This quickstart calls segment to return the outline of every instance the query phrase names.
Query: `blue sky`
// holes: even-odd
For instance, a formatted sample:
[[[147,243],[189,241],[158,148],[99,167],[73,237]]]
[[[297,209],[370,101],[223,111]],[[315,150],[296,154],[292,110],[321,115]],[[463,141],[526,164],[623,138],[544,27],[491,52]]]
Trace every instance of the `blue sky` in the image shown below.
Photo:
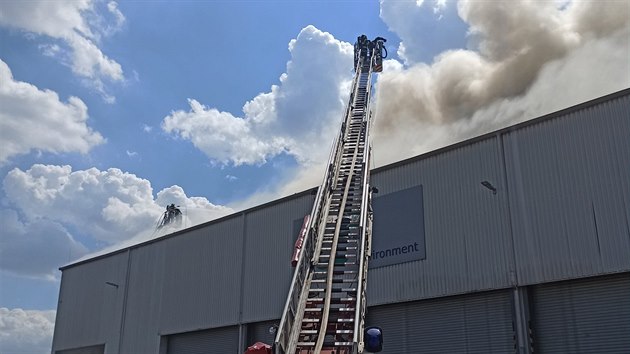
[[[318,185],[332,137],[340,121],[352,73],[352,45],[359,34],[388,38],[389,59],[375,84],[374,162],[378,167],[628,87],[629,5],[626,1],[574,2],[565,0],[485,2],[473,1],[200,1],[169,2],[87,0],[73,1],[6,1],[0,2],[0,224],[0,316],[9,319],[0,326],[1,351],[43,353],[50,347],[60,276],[57,267],[81,258],[155,237],[153,226],[167,203],[182,205],[188,226]]]

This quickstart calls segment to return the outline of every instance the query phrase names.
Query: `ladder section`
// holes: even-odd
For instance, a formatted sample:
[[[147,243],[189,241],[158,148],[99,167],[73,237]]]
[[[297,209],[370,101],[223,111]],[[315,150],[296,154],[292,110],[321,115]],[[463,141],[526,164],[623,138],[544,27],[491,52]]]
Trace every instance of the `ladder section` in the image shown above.
[[[370,251],[372,214],[370,205],[371,191],[369,184],[369,163],[371,150],[369,137],[370,119],[369,105],[371,93],[371,77],[378,59],[382,60],[373,48],[382,48],[382,41],[359,41],[360,46],[355,48],[355,74],[350,97],[340,131],[333,146],[324,180],[318,191],[308,224],[306,234],[274,345],[274,354],[354,354],[363,352],[363,331],[366,307],[365,294],[367,275],[367,264]]]
[[[363,195],[366,191],[365,170],[368,165],[365,160],[367,147],[366,145],[367,121],[366,117],[367,95],[370,73],[369,63],[362,68],[359,75],[358,86],[355,94],[345,132],[341,157],[328,204],[324,229],[319,250],[315,255],[302,319],[295,354],[323,353],[348,354],[356,351],[358,344],[356,323],[361,293],[361,249],[363,234],[361,225],[362,215],[367,210],[363,204]]]

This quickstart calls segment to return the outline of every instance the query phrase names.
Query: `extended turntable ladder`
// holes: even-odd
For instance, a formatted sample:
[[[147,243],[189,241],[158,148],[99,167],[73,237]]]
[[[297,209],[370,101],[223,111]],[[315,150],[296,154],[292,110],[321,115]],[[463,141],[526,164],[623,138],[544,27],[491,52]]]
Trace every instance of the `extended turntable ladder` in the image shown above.
[[[382,70],[382,57],[383,39],[362,42],[360,37],[355,49],[355,75],[348,105],[340,131],[332,150],[324,180],[318,192],[307,226],[307,231],[297,263],[295,272],[274,346],[274,354],[354,354],[363,352],[363,331],[366,306],[365,296],[372,221],[371,202],[371,189],[369,183],[370,142],[369,137],[371,115],[369,109],[372,72]]]

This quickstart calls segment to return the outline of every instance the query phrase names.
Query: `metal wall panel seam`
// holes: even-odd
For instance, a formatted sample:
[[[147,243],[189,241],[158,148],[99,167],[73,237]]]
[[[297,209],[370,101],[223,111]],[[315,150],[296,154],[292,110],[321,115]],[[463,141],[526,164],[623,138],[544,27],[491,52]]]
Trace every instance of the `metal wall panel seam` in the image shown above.
[[[161,338],[162,334],[160,323],[162,323],[161,315],[164,313],[163,308],[164,296],[164,292],[166,287],[163,275],[160,279],[160,294],[157,311],[159,311],[160,316],[157,317],[156,327],[158,330],[158,334]],[[167,260],[166,260],[168,253],[165,249],[162,255],[162,264],[161,268],[164,273],[166,270]],[[166,249],[168,242],[164,242],[161,248]]]
[[[245,281],[246,258],[247,240],[247,214],[244,212],[241,213],[242,223],[242,237],[241,258],[240,271],[239,294],[239,311],[238,315],[239,335],[239,353],[244,352],[245,350],[245,335],[243,332],[243,328],[242,324],[243,318],[244,287]]]
[[[508,214],[507,220],[509,231],[509,237],[506,237],[509,241],[511,253],[511,259],[509,264],[511,264],[510,275],[510,281],[514,287],[518,286],[520,284],[516,261],[516,253],[513,226],[513,220],[514,216],[512,212],[510,195],[511,189],[508,182],[507,169],[507,164],[505,155],[504,138],[503,134],[498,133],[496,139],[497,141],[500,158],[501,173],[505,190],[507,214]]]
[[[55,316],[55,324],[60,324],[61,322],[60,320],[61,314],[65,312],[62,306],[62,297],[64,285],[64,278],[64,273],[62,270],[61,274],[60,285],[58,293],[57,310]],[[59,333],[57,332],[61,331],[61,326],[55,325],[53,331],[53,337],[51,346],[53,354],[58,349]]]
[[[613,138],[620,147],[619,149],[615,150],[615,164],[612,165],[617,167],[617,173],[620,183],[619,185],[620,189],[621,204],[623,205],[623,216],[625,219],[625,228],[625,232],[627,236],[625,248],[630,250],[630,183],[626,183],[630,180],[630,138],[630,113],[630,96],[624,96],[612,101],[608,105],[612,116],[619,117],[615,121],[610,123],[610,128]],[[626,268],[630,270],[630,262],[629,257],[624,257],[620,254],[621,260],[615,259],[620,265],[624,263]],[[618,249],[622,245],[617,245],[613,249]]]
[[[124,333],[125,317],[126,313],[127,303],[129,284],[130,275],[131,253],[130,247],[127,252],[127,258],[126,271],[124,291],[123,300],[123,305],[120,322],[120,327],[118,339],[118,353],[122,353],[122,346]]]

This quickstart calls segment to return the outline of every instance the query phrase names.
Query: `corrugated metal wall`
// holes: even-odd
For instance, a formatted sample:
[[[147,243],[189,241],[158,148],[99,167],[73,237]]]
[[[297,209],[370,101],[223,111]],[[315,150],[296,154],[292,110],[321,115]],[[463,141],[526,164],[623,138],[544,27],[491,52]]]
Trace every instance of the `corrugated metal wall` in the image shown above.
[[[546,282],[556,280],[630,270],[630,107],[630,90],[617,97],[565,112],[558,117],[507,130],[377,170],[371,177],[381,196],[419,185],[423,186],[425,222],[426,259],[374,269],[369,273],[368,298],[369,306]],[[314,196],[303,193],[150,243],[64,269],[53,349],[64,349],[106,343],[106,352],[154,352],[159,346],[160,336],[202,329],[269,320],[280,317],[292,273],[289,262],[295,236],[294,223],[310,211]],[[497,189],[496,195],[482,184],[485,180]],[[119,343],[121,327],[124,333]]]
[[[426,260],[401,264],[370,270],[368,282],[368,303],[372,305],[461,293],[475,290],[505,288],[511,285],[510,275],[513,271],[507,212],[507,200],[502,176],[501,159],[496,138],[490,138],[463,147],[372,174],[372,184],[378,188],[380,196],[419,185],[423,185],[425,221]],[[494,194],[482,185],[482,181],[488,181],[500,191]]]
[[[630,353],[630,273],[610,276],[567,281],[533,286],[531,293],[533,312],[532,318],[533,344],[535,352],[576,354],[589,353]]]
[[[242,322],[255,322],[272,319],[279,318],[283,310],[293,273],[290,262],[297,233],[293,229],[294,221],[303,219],[306,214],[310,213],[314,200],[314,196],[307,194],[285,203],[279,204],[271,208],[258,209],[246,214],[246,228],[247,232],[245,252],[245,272],[243,280],[244,291],[242,309],[243,313]]]
[[[62,280],[54,332],[53,349],[66,349],[93,346],[107,343],[106,353],[118,353],[119,346],[120,328],[126,284],[126,268],[129,252],[123,252],[111,256],[87,263],[79,267],[69,268],[62,273]]]
[[[184,331],[232,325],[239,322],[240,291],[243,260],[242,244],[243,240],[243,218],[231,218],[220,223],[212,224],[166,240],[155,245],[166,249],[160,312],[160,333],[175,333]],[[142,278],[144,272],[137,275]]]
[[[381,306],[369,308],[367,322],[368,326],[377,326],[383,329],[384,342],[382,354],[419,353],[492,353],[502,354],[514,352],[515,345],[510,294],[508,290],[462,295],[444,298]]]
[[[515,247],[515,254],[520,284],[530,284],[585,276],[630,269],[630,162],[630,96],[627,95],[508,133],[502,136],[505,149]]]
[[[64,284],[59,296],[66,304],[59,304],[58,330],[53,348],[57,350],[108,342],[105,353],[125,352],[129,353],[156,352],[160,346],[160,336],[242,323],[278,318],[282,311],[293,270],[289,264],[296,233],[293,225],[311,211],[314,196],[307,193],[296,198],[287,199],[269,208],[256,209],[171,237],[85,263],[80,266],[67,268],[63,271]],[[106,280],[119,284],[119,288],[104,284]],[[129,289],[125,290],[125,280],[129,278]],[[104,319],[95,322],[89,318]],[[125,296],[127,306],[122,307]]]
[[[124,318],[121,353],[141,353],[145,352],[156,353],[159,347],[160,337],[156,334],[160,332],[161,307],[163,289],[165,277],[163,275],[166,262],[166,257],[170,255],[164,243],[158,243],[145,247],[132,250],[129,275],[130,279]]]
[[[167,354],[207,354],[211,353],[224,354],[238,354],[238,327],[234,326],[219,328],[203,331],[192,332],[169,336],[167,340]]]
[[[626,95],[517,129],[503,132],[463,146],[373,173],[372,183],[379,188],[381,195],[422,184],[424,193],[426,260],[375,269],[369,273],[368,300],[371,305],[528,284],[630,270],[630,137],[630,96]],[[480,184],[486,180],[497,189],[496,195]]]
[[[105,346],[106,345],[98,345],[96,346],[84,347],[59,351],[54,354],[104,354]]]

